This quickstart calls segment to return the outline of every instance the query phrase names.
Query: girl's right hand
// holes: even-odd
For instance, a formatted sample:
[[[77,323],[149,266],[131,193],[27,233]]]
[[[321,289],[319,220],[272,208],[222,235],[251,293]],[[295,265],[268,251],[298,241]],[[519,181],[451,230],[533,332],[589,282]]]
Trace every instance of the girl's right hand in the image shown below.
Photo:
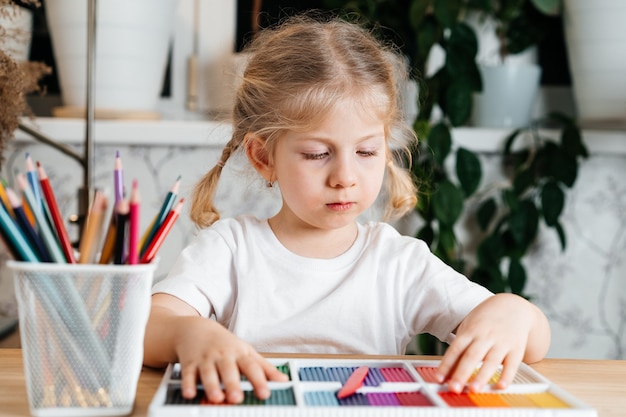
[[[215,321],[200,317],[178,317],[179,339],[175,346],[181,367],[182,377],[182,394],[184,398],[194,398],[196,394],[196,386],[199,379],[205,390],[208,400],[213,403],[220,403],[225,402],[234,404],[242,402],[244,397],[240,385],[241,375],[245,375],[253,387],[256,396],[260,399],[268,399],[270,391],[267,385],[267,380],[288,381],[287,376],[281,372],[258,353],[247,343],[237,337]]]
[[[144,364],[153,367],[163,367],[172,362],[180,361],[182,377],[182,396],[189,399],[196,397],[198,382],[202,383],[209,401],[215,403],[239,403],[243,401],[243,392],[240,386],[241,375],[245,375],[252,385],[256,396],[260,399],[266,399],[271,394],[267,384],[267,380],[287,381],[288,377],[265,359],[250,345],[237,337],[214,320],[201,317],[190,305],[171,295],[159,293],[152,296],[152,304],[144,341]]]

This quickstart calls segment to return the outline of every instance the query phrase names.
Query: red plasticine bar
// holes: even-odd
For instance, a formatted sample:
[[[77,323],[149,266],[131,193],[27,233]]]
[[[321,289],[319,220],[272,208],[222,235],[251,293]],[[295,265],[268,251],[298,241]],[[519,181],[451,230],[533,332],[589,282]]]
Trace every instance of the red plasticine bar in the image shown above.
[[[369,366],[361,366],[354,371],[350,376],[337,395],[337,399],[342,399],[355,394],[358,389],[362,386],[363,382],[366,377],[369,370]]]

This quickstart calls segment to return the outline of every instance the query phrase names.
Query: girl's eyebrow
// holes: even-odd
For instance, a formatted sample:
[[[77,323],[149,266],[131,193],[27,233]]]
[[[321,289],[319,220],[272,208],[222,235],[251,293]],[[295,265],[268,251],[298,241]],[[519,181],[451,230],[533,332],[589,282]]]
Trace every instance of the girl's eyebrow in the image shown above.
[[[325,136],[321,136],[317,134],[313,134],[309,136],[303,136],[298,139],[304,141],[316,141],[325,143],[334,141],[333,137]],[[362,142],[374,139],[378,139],[385,140],[385,135],[383,131],[379,133],[373,133],[356,139],[355,142],[359,143]]]

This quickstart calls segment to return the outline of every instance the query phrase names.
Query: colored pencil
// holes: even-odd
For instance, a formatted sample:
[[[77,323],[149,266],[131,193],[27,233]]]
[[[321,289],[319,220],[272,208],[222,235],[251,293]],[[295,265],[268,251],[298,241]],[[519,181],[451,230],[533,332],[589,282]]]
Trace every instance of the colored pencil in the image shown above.
[[[0,230],[4,238],[9,244],[11,248],[18,256],[18,260],[30,262],[39,262],[39,259],[28,243],[27,239],[6,210],[3,205],[0,205]]]
[[[60,243],[67,262],[72,264],[76,262],[74,251],[71,241],[68,234],[62,217],[52,188],[46,172],[39,162],[37,162],[38,175],[41,189],[56,231]]]
[[[126,247],[128,232],[129,205],[127,200],[123,199],[115,206],[116,219],[115,223],[116,225],[116,229],[114,251],[114,264],[124,264],[126,261]]]
[[[124,194],[124,189],[123,168],[119,151],[116,151],[115,159],[114,172],[114,190],[115,194],[114,207],[123,198]]]
[[[78,263],[84,264],[93,263],[96,253],[102,230],[102,223],[108,204],[108,200],[101,190],[97,190],[94,195],[94,199],[86,220],[86,224],[79,245],[79,256]]]
[[[115,244],[116,229],[115,218],[115,210],[113,210],[109,223],[105,237],[99,261],[99,264],[107,264],[112,260]]]
[[[153,239],[157,231],[168,215],[174,205],[180,185],[181,176],[179,175],[167,194],[163,202],[155,220],[152,225],[149,233],[141,248],[140,256],[144,256],[143,255]]]
[[[361,366],[354,371],[347,380],[338,393],[337,396],[338,399],[342,399],[354,394],[362,386],[363,382],[367,375],[369,371],[369,367],[365,366]]]
[[[149,225],[145,230],[141,238],[139,243],[140,251],[140,256],[142,255],[145,250],[147,246],[146,242],[147,242],[149,234],[151,233],[152,229],[157,221],[158,213],[156,213],[152,219]]]
[[[47,220],[44,216],[43,210],[34,209],[37,203],[28,183],[23,174],[18,174],[17,181],[19,187],[28,204],[31,208],[32,214],[34,215],[37,227],[47,249],[53,262],[66,263],[65,256],[61,250],[54,234],[49,225]]]
[[[127,263],[131,265],[139,263],[139,250],[140,228],[140,205],[141,203],[137,180],[134,180],[132,186],[129,204],[129,227],[128,256]]]
[[[5,233],[2,227],[0,225],[0,248],[5,247],[6,249],[15,260],[21,260],[21,257],[17,249],[11,241],[10,241],[8,236],[5,236]],[[3,204],[2,207],[4,208]]]
[[[179,201],[169,213],[163,222],[141,258],[141,263],[148,263],[153,260],[164,241],[180,214],[184,202],[184,198]]]
[[[11,206],[6,193],[6,185],[4,181],[5,180],[0,180],[0,200],[9,214],[14,218],[14,214]]]
[[[45,262],[51,262],[52,260],[41,237],[37,233],[37,232],[30,223],[24,212],[21,199],[18,196],[12,189],[7,188],[6,190],[8,198],[15,216],[15,221],[29,242],[34,252],[38,255],[39,259]]]
[[[31,207],[32,210],[42,210],[43,204],[42,194],[41,192],[38,175],[29,152],[26,152],[25,159],[26,176],[31,187],[35,200],[37,203],[36,207]]]

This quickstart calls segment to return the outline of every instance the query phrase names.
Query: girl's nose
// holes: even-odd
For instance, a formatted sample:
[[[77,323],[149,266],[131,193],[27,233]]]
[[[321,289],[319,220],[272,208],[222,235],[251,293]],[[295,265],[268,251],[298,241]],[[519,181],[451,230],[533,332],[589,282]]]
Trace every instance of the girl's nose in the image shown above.
[[[344,188],[353,187],[356,183],[356,175],[355,170],[353,165],[353,161],[348,160],[351,158],[337,158],[334,162],[331,170],[330,179],[330,185],[335,188]]]

